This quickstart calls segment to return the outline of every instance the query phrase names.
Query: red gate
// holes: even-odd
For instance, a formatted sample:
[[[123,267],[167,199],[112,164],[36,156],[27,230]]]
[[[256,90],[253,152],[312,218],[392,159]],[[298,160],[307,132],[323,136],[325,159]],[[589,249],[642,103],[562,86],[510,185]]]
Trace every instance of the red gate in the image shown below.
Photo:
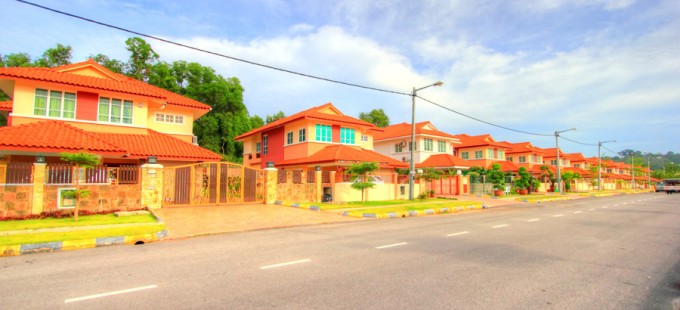
[[[434,191],[435,195],[458,195],[458,190],[456,178],[455,176],[446,176],[442,178],[431,182],[430,183],[430,190]]]

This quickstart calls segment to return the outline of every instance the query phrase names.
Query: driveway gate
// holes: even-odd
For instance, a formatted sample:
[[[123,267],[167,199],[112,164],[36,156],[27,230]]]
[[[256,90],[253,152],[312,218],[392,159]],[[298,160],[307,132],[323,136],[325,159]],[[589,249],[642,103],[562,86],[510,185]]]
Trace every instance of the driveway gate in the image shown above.
[[[219,162],[221,163],[202,163],[183,166],[164,168],[163,193],[163,206],[212,205],[240,203],[255,203],[264,201],[264,174],[262,170],[249,168],[233,163]]]

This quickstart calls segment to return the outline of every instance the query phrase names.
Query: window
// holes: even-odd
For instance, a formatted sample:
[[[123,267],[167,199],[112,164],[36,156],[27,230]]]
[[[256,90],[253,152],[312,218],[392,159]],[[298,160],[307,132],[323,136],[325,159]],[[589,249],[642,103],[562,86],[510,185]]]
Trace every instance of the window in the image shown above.
[[[260,153],[261,147],[261,142],[256,142],[255,147],[255,151],[256,153]]]
[[[398,143],[396,144],[395,145],[395,152],[398,153],[399,153],[403,151],[402,144]]]
[[[299,131],[298,142],[305,142],[306,140],[306,129],[300,129]]]
[[[500,150],[498,150],[497,153],[497,159],[504,159],[505,155],[504,151]]]
[[[519,163],[525,163],[527,162],[526,157],[527,156],[519,156]]]
[[[541,163],[543,162],[542,157],[543,156],[536,156],[537,160],[536,161],[537,163]]]
[[[327,125],[324,125],[316,124],[316,141],[329,142],[333,141],[332,140],[331,130],[331,126]]]
[[[467,159],[465,160],[469,159],[469,152],[462,152],[461,154],[461,158],[463,159]]]
[[[555,160],[551,160],[550,163],[550,165],[556,166],[557,165],[557,161]]]
[[[262,151],[264,155],[268,154],[268,136],[266,135],[265,134],[262,138]]]
[[[492,149],[487,149],[487,158],[492,159],[494,158],[494,150]]]
[[[409,151],[413,150],[412,147],[412,142],[409,142]],[[417,144],[416,142],[415,149],[417,152]]]
[[[512,162],[513,162],[513,157],[507,157],[507,161]]]
[[[580,164],[574,164],[573,166],[576,168],[580,168]]]
[[[431,139],[426,139],[428,138],[424,139],[424,150],[427,151],[432,151],[433,149],[433,140]]]
[[[132,124],[133,101],[117,99],[114,98],[100,97],[99,101],[99,105],[98,120],[102,122],[121,123],[128,124]],[[159,119],[158,114],[155,119]],[[168,119],[166,116],[166,123]]]
[[[483,151],[479,150],[481,151],[475,151],[475,159],[479,159],[483,158]]]
[[[438,141],[438,152],[444,153],[445,151],[446,153],[446,145],[445,141]]]
[[[293,132],[289,132],[288,131],[287,136],[286,144],[292,144],[293,142]]]
[[[57,91],[50,91],[42,89],[36,89],[34,105],[34,115],[62,118],[68,118],[72,119],[75,118],[76,93],[72,93]]]
[[[341,128],[340,135],[340,142],[344,144],[355,144],[355,130],[350,128]]]
[[[167,114],[161,113],[156,113],[155,116],[155,121],[157,122],[161,122],[177,124],[184,124],[184,116],[180,115]]]

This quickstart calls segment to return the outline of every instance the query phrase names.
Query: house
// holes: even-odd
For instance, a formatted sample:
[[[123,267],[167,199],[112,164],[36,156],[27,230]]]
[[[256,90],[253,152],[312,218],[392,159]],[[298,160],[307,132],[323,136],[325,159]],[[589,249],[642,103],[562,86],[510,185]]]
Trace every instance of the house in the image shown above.
[[[461,142],[455,149],[454,154],[465,160],[468,160],[474,166],[489,168],[495,163],[501,164],[503,171],[517,171],[518,167],[512,163],[506,160],[506,152],[511,148],[505,144],[494,140],[492,136],[488,134],[473,136],[465,134],[453,135]]]
[[[382,130],[375,125],[344,114],[331,103],[310,108],[252,130],[236,137],[235,141],[243,141],[243,158],[244,166],[257,168],[274,167],[280,172],[279,184],[288,184],[292,178],[294,184],[300,184],[316,170],[323,174],[323,196],[338,201],[360,200],[355,196],[359,193],[350,188],[352,180],[345,172],[350,165],[362,162],[376,162],[380,167],[375,173],[375,178],[381,180],[386,184],[397,184],[396,168],[407,168],[407,164],[374,151],[374,135]],[[396,189],[393,187],[386,189],[371,190],[373,200],[380,198],[390,199],[401,198],[404,194],[395,194],[396,190],[403,193],[403,188]],[[305,191],[290,189],[288,193]],[[308,197],[302,200],[315,200]]]
[[[452,135],[438,130],[430,121],[415,123],[415,149],[414,153],[416,165],[425,162],[430,156],[437,155],[452,155],[456,146],[461,142]],[[411,139],[413,128],[410,123],[401,123],[384,127],[382,132],[376,132],[374,136],[374,147],[377,152],[407,163],[411,161],[411,151],[412,143]]]
[[[221,155],[194,145],[193,122],[210,111],[211,106],[111,71],[92,60],[82,62],[53,68],[20,67],[16,68],[0,68],[0,89],[12,99],[0,104],[0,109],[7,120],[7,126],[0,129],[0,183],[5,185],[6,200],[26,197],[32,206],[23,206],[20,211],[13,210],[14,214],[49,212],[67,207],[59,198],[64,190],[70,190],[75,178],[80,179],[96,193],[91,203],[99,208],[122,209],[142,206],[144,190],[158,191],[157,184],[142,190],[141,184],[144,177],[140,173],[140,166],[147,164],[169,167],[195,163],[221,161]],[[84,151],[99,156],[102,166],[76,172],[59,158],[59,153]],[[7,194],[7,185],[11,183],[13,193],[24,191],[26,195]],[[36,190],[25,188],[30,183]]]
[[[536,147],[530,142],[526,142],[512,143],[504,141],[499,143],[509,148],[505,152],[507,162],[511,162],[519,167],[525,167],[527,171],[534,175],[539,175],[543,172],[539,168],[543,165],[543,157],[545,153],[542,149]]]

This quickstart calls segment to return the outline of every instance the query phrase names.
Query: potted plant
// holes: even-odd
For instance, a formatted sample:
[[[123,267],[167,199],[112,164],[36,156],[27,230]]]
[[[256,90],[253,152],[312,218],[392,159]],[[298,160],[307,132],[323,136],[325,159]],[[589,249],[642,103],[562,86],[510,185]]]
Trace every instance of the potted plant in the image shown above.
[[[487,175],[489,182],[493,184],[494,191],[494,195],[498,197],[503,195],[505,183],[505,173],[501,171],[501,167],[499,163],[492,164],[492,170],[488,171]]]
[[[530,185],[531,178],[525,167],[520,167],[518,173],[519,177],[513,181],[519,195],[527,195],[528,193],[528,189]]]

